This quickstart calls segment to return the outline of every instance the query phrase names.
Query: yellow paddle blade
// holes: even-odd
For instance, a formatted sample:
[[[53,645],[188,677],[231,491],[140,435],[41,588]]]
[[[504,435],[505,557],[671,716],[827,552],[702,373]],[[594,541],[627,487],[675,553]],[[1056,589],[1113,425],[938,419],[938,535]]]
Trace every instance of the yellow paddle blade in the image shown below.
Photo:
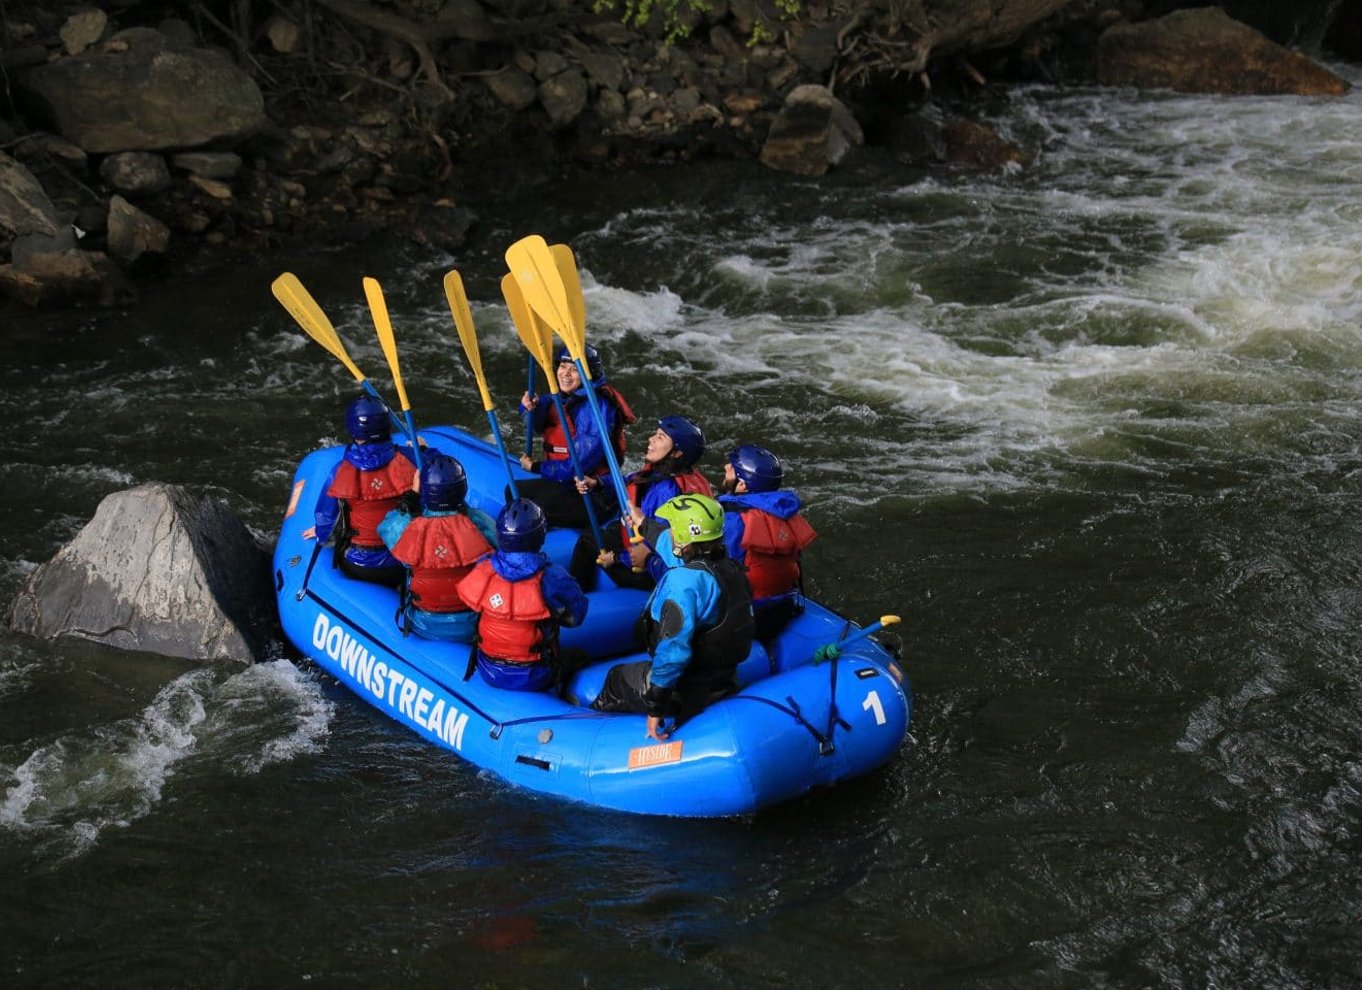
[[[586,314],[584,297],[582,292],[579,273],[572,250],[565,244],[556,244],[549,247],[556,269],[563,284],[573,326],[574,332],[585,341]]]
[[[513,274],[508,273],[501,279],[501,289],[514,325],[523,344],[537,363],[544,369],[549,391],[555,395],[558,391],[551,356],[551,333],[533,313],[525,302],[518,282]]]
[[[518,282],[528,307],[563,339],[575,360],[584,360],[584,336],[574,328],[565,288],[552,254],[542,236],[531,235],[516,242],[507,249],[505,256],[509,269]]]
[[[306,334],[340,361],[358,382],[364,382],[366,377],[351,360],[332,324],[315,300],[294,274],[285,272],[272,282],[271,289],[274,296],[289,313]]]
[[[901,620],[900,616],[896,615],[883,615],[880,620],[882,627],[887,627],[900,622]]]
[[[444,275],[443,284],[453,319],[478,387],[485,411],[491,411],[493,405],[482,368],[478,342],[469,304],[461,276],[457,270],[451,270]]]
[[[382,348],[393,376],[402,412],[410,411],[410,406],[401,375],[395,339],[388,311],[381,287],[375,279],[366,276],[363,280],[363,286],[380,344]]]

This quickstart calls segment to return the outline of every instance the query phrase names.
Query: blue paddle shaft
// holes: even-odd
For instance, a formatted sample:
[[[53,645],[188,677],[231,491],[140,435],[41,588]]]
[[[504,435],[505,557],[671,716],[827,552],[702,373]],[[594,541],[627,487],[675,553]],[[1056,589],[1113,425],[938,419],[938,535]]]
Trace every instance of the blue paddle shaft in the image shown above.
[[[840,649],[869,636],[880,630],[883,625],[882,621],[878,620],[865,627],[843,640],[835,644]]]
[[[500,430],[499,423],[494,410],[488,408],[487,415],[491,431],[505,468],[511,493],[514,498],[519,498],[518,489],[514,477],[510,459]]]
[[[419,473],[422,468],[422,458],[413,419],[410,410],[406,410],[404,414],[408,432],[411,442],[414,463]]]
[[[604,451],[619,502],[622,519],[628,520],[630,506],[626,486],[610,440],[610,434],[602,412],[591,379],[587,377],[587,371],[581,359],[575,362],[587,396],[591,410],[603,440]],[[632,520],[626,523],[632,530]]]
[[[532,414],[526,416],[525,439],[525,445],[524,452],[527,457],[533,457],[533,443],[534,431]],[[527,355],[527,393],[533,398],[535,394],[535,378],[534,374],[535,362],[532,355]]]

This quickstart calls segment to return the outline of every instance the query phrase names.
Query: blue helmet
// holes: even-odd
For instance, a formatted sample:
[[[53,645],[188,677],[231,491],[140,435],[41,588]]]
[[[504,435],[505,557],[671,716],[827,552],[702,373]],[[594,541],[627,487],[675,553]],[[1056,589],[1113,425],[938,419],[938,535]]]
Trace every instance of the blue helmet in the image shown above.
[[[546,518],[541,508],[533,501],[522,497],[511,502],[502,509],[496,520],[499,549],[503,551],[538,551],[543,544],[547,530]]]
[[[765,492],[777,490],[783,481],[783,465],[779,458],[766,448],[751,444],[744,444],[730,451],[727,456],[728,463],[733,466],[737,479],[743,482],[750,492]]]
[[[688,418],[674,415],[662,418],[659,422],[659,428],[671,438],[675,447],[682,455],[681,460],[683,467],[691,467],[705,452],[705,439],[700,427]]]
[[[420,499],[423,509],[438,511],[451,511],[460,507],[464,502],[468,487],[465,470],[460,462],[453,457],[442,454],[428,454],[422,465],[420,487]]]
[[[375,441],[388,439],[391,434],[388,409],[381,401],[369,395],[365,394],[352,401],[346,409],[346,428],[353,439],[359,441]]]
[[[603,384],[605,380],[605,374],[601,357],[597,349],[590,344],[585,344],[584,351],[587,366],[592,378],[593,384]],[[560,344],[555,351],[554,356],[555,365],[573,360],[569,351],[565,345]]]

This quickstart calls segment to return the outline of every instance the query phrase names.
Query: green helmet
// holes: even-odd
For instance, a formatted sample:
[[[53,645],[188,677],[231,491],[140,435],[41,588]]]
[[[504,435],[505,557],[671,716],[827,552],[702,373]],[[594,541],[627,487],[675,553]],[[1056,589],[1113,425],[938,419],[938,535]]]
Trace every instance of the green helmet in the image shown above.
[[[679,549],[692,543],[719,540],[723,535],[724,510],[718,502],[708,496],[696,494],[684,494],[672,498],[656,510],[657,515],[668,522],[674,548]]]

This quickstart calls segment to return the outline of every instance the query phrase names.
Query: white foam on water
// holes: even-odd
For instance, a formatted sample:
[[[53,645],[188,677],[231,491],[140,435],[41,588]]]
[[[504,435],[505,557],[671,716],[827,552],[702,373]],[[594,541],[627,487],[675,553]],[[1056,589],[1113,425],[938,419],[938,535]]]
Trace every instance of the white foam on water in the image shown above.
[[[675,247],[681,266],[709,254],[709,278],[682,299],[599,287],[595,308],[655,342],[647,367],[660,372],[686,367],[713,378],[763,376],[795,386],[785,401],[795,404],[802,389],[829,390],[845,402],[892,408],[930,427],[938,478],[979,480],[981,465],[1006,461],[985,483],[1012,485],[1018,469],[1043,483],[1056,460],[1079,466],[1109,457],[1136,469],[1156,468],[1157,454],[1121,450],[1132,438],[1158,436],[1218,461],[1249,451],[1265,454],[1296,430],[1280,424],[1335,418],[1362,390],[1362,144],[1349,139],[1362,106],[1359,90],[1339,99],[1159,97],[1036,89],[1023,94],[999,126],[1042,148],[1036,164],[1019,175],[932,179],[878,194],[878,210],[857,209],[844,191],[815,222],[782,218],[719,230],[677,208],[625,213],[596,234],[624,236],[643,226]]]
[[[287,762],[299,756],[321,752],[327,739],[334,706],[325,698],[316,679],[305,674],[287,660],[257,663],[228,678],[215,692],[211,710],[200,735],[204,748],[212,753],[214,758],[236,773],[255,774],[268,765]]]
[[[316,683],[285,660],[257,664],[226,676],[220,668],[202,668],[179,676],[165,686],[138,716],[63,736],[36,748],[24,761],[4,774],[10,781],[0,800],[0,826],[35,837],[64,856],[78,855],[94,844],[106,829],[124,827],[153,812],[177,769],[192,761],[197,777],[212,771],[252,775],[267,766],[319,751],[327,738],[332,709]]]
[[[683,302],[680,296],[665,286],[649,292],[637,293],[598,284],[587,273],[583,273],[582,286],[593,341],[609,341],[617,339],[629,330],[653,332],[657,330],[681,325],[684,319]]]
[[[107,466],[93,463],[65,464],[42,469],[63,483],[98,488],[131,486],[137,483],[136,477],[128,472]]]
[[[91,728],[88,735],[63,737],[40,747],[10,773],[14,781],[0,802],[0,825],[21,831],[58,832],[70,855],[84,851],[106,827],[124,827],[147,813],[158,803],[170,769],[195,747],[194,727],[204,720],[203,694],[211,683],[211,671],[201,670],[185,674],[168,684],[137,718]]]

